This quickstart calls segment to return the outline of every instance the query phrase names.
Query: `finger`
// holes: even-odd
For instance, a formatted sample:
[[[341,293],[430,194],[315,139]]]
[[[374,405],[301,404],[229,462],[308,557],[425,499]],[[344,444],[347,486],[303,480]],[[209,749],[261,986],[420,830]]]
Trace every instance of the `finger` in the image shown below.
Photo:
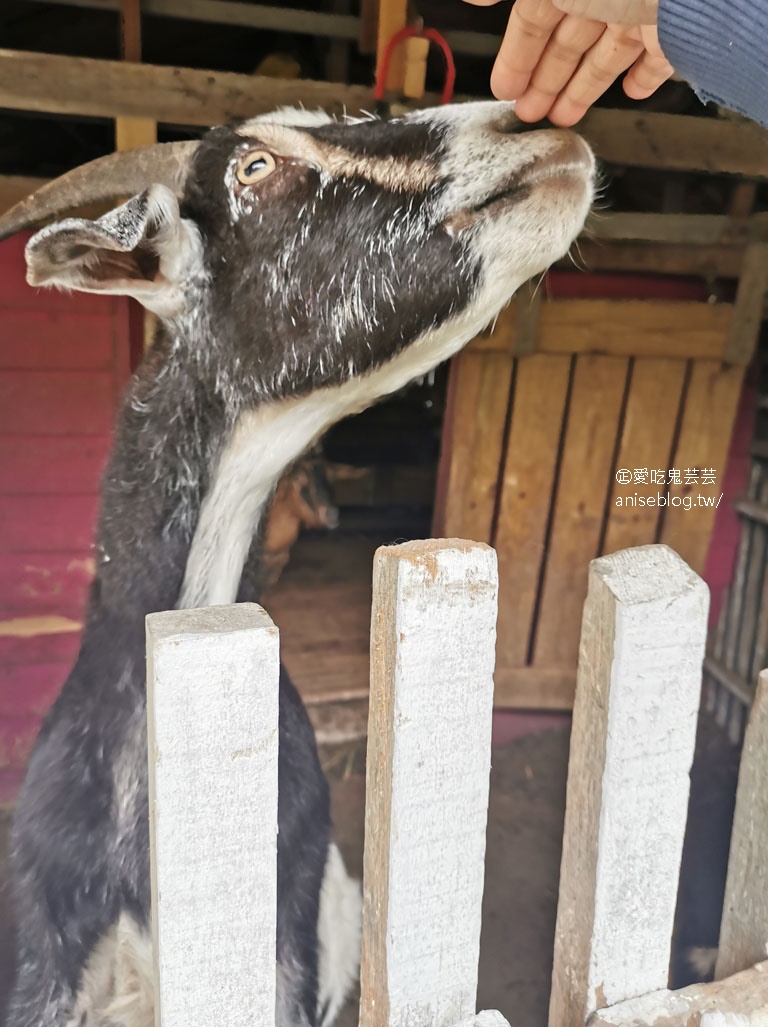
[[[599,96],[614,82],[616,78],[636,61],[644,51],[643,43],[628,29],[609,25],[598,41],[585,55],[580,66],[551,109],[549,118],[556,124],[571,125],[578,121]]]
[[[656,23],[658,15],[658,0],[554,0],[555,5],[564,13],[600,21],[610,24],[619,24],[636,25]]]
[[[491,76],[491,89],[498,99],[515,99],[523,93],[553,31],[564,16],[550,0],[517,0],[512,9],[508,23]]]
[[[465,2],[472,4],[476,6],[491,6],[501,1],[499,0],[465,0]]]
[[[672,65],[663,57],[650,54],[646,51],[630,68],[623,82],[623,88],[626,95],[633,99],[640,100],[645,99],[654,93],[674,72]]]
[[[523,121],[538,121],[547,115],[558,96],[573,76],[584,55],[597,41],[606,29],[603,23],[567,15],[555,29],[537,66],[534,70],[528,87],[523,95],[517,100],[516,113]]]

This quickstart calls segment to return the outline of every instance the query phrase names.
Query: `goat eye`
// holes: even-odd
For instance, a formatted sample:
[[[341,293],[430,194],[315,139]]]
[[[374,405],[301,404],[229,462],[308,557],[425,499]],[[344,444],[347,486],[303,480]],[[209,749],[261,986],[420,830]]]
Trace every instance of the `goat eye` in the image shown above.
[[[242,158],[238,164],[236,172],[236,176],[239,182],[244,185],[251,185],[269,176],[276,168],[275,158],[269,153],[265,151],[252,151]]]

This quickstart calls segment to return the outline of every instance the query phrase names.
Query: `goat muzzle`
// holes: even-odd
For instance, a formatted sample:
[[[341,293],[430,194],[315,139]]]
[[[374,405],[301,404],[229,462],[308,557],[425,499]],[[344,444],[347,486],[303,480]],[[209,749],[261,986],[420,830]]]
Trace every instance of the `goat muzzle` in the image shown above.
[[[196,140],[158,144],[112,154],[96,159],[69,172],[46,184],[30,196],[16,204],[0,218],[0,241],[25,228],[35,227],[87,205],[96,204],[130,196],[155,183],[163,184],[181,197],[191,160],[199,144]]]

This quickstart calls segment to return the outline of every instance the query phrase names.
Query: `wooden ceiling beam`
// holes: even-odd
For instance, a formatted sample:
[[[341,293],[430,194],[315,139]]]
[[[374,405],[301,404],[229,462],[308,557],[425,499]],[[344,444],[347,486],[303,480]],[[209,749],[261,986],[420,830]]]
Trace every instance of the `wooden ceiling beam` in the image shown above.
[[[604,212],[589,216],[585,232],[587,238],[605,241],[636,241],[646,243],[669,243],[702,246],[720,245],[732,247],[745,245],[751,242],[768,241],[768,213],[760,213],[746,217],[733,217],[721,215],[647,213],[621,212],[614,213]]]
[[[122,115],[153,118],[164,124],[200,127],[267,112],[281,105],[317,106],[335,113],[369,110],[373,103],[372,88],[306,80],[283,80],[232,73],[111,61],[2,49],[0,53],[0,107],[25,111],[112,118]],[[768,178],[768,133],[753,123],[654,113],[641,114],[624,110],[592,109],[578,127],[604,161],[615,164]],[[413,106],[425,107],[438,103],[436,94],[427,94]]]
[[[619,165],[718,174],[732,174],[750,178],[768,178],[768,132],[753,122],[690,116],[632,110],[611,110],[593,107],[577,126],[578,132],[585,137],[604,161]]]

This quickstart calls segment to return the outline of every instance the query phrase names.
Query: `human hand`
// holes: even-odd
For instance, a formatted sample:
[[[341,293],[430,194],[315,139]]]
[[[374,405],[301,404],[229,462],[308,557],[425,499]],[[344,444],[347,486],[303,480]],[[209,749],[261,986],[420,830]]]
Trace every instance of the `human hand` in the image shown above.
[[[499,99],[516,99],[516,113],[523,121],[537,121],[546,116],[557,125],[574,125],[621,73],[628,70],[623,85],[625,93],[633,99],[645,99],[674,73],[659,44],[656,24],[657,0],[516,0],[491,76],[491,89]],[[467,0],[478,5],[487,6],[499,0]]]

